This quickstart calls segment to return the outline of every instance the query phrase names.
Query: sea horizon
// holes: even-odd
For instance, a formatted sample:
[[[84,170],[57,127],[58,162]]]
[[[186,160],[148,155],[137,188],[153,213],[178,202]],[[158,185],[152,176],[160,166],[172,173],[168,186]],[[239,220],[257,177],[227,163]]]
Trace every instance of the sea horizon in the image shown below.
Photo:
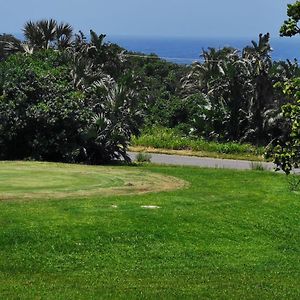
[[[201,61],[200,55],[201,55],[203,49],[213,48],[220,49],[224,47],[232,47],[241,51],[247,46],[251,46],[253,41],[258,42],[258,36],[253,38],[246,37],[230,38],[222,37],[218,38],[192,37],[152,37],[133,36],[111,35],[107,35],[106,41],[116,43],[128,50],[149,54],[153,53],[168,61],[184,64],[189,64],[195,61]],[[271,54],[273,60],[277,61],[289,59],[289,60],[300,59],[300,40],[296,38],[292,39],[279,37],[271,37],[270,43],[273,50]]]
[[[190,64],[196,61],[201,61],[201,54],[203,49],[213,48],[220,49],[224,47],[232,47],[241,51],[244,47],[252,45],[252,40],[258,42],[258,35],[255,37],[222,37],[218,38],[214,37],[175,36],[146,36],[114,34],[107,34],[105,41],[111,43],[115,43],[129,51],[142,53],[146,55],[155,54],[162,59],[175,63],[182,64]],[[300,40],[296,37],[292,38],[276,37],[271,37],[270,43],[273,50],[271,54],[273,61],[300,59]],[[24,39],[23,34],[17,33],[15,36],[20,39]]]

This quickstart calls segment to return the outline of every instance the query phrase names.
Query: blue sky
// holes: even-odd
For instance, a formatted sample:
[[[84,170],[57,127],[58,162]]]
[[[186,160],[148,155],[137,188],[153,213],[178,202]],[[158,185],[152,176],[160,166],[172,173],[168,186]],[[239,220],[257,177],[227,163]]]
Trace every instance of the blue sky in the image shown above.
[[[49,1],[41,0],[1,0],[0,32],[13,33],[18,33],[26,21],[30,19],[35,20],[50,17],[68,22],[73,25],[76,30],[82,29],[85,33],[91,28],[100,33],[105,33],[111,35],[137,36],[206,37],[255,37],[261,32],[270,32],[273,37],[278,36],[279,27],[286,17],[286,5],[292,1],[284,0],[84,0],[53,0]]]

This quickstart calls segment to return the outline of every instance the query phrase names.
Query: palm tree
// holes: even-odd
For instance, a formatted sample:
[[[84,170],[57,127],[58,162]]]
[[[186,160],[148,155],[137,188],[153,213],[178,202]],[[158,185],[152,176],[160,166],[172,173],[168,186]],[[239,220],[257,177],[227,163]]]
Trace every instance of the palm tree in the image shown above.
[[[41,20],[36,22],[28,21],[25,25],[23,31],[28,44],[33,47],[37,49],[60,48],[65,48],[69,46],[71,42],[73,34],[73,29],[69,24],[65,23],[58,24],[56,20],[51,19],[49,20]]]
[[[252,92],[252,98],[249,102],[248,109],[247,108],[249,133],[247,138],[259,144],[263,143],[265,139],[264,128],[265,119],[264,112],[272,106],[274,98],[273,91],[273,84],[269,74],[272,67],[272,61],[270,53],[272,50],[270,44],[270,34],[268,33],[264,35],[260,33],[258,43],[252,41],[252,45],[243,49],[243,58],[248,65],[249,72],[250,72]]]
[[[113,45],[104,43],[105,34],[97,35],[94,31],[90,30],[90,41],[89,43],[82,32],[76,35],[71,47],[69,47],[65,53],[71,63],[72,69],[71,74],[74,86],[83,89],[94,82],[107,76],[117,78],[117,76],[122,70],[121,61],[122,63],[122,49]]]
[[[55,39],[56,45],[58,49],[64,49],[70,46],[72,41],[73,34],[73,30],[72,26],[66,23],[61,23],[56,26],[56,32]]]
[[[215,115],[213,126],[215,130],[212,135],[222,136],[227,139],[235,140],[239,139],[241,135],[240,120],[240,112],[244,105],[246,97],[245,85],[246,81],[245,68],[243,62],[236,49],[226,47],[219,50],[210,48],[202,54],[204,61],[203,63],[197,63],[193,65],[192,70],[188,77],[187,83],[184,87],[189,89],[189,92],[196,93],[198,91],[207,95]]]
[[[135,92],[126,87],[120,86],[113,82],[107,78],[103,80],[96,82],[91,87],[90,91],[96,98],[94,110],[94,115],[87,129],[83,135],[84,143],[84,148],[82,152],[89,158],[89,163],[99,163],[105,161],[109,161],[123,157],[123,159],[129,162],[130,160],[127,154],[127,150],[131,135],[138,133],[138,129],[142,119],[142,113],[137,104],[139,98]]]
[[[43,32],[41,27],[40,26],[40,22],[36,22],[28,21],[25,25],[23,31],[28,44],[32,46],[37,49],[48,48],[48,41],[47,43],[46,41],[45,35]],[[46,43],[47,45],[45,48]]]

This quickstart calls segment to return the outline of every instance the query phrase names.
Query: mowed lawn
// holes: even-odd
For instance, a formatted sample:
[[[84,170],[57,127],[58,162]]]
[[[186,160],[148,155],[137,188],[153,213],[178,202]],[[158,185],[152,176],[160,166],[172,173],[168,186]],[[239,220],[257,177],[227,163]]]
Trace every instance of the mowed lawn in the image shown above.
[[[104,299],[108,298],[135,299],[184,299],[188,298],[211,299],[300,299],[300,193],[288,191],[285,176],[269,172],[158,166],[149,165],[137,167],[122,167],[124,171],[133,172],[147,176],[151,173],[174,176],[189,183],[177,190],[144,194],[110,195],[104,192],[52,199],[44,194],[29,197],[30,185],[26,191],[26,199],[13,200],[12,193],[0,202],[0,299]],[[69,188],[73,193],[80,181],[71,179]],[[0,187],[9,195],[9,188],[1,186],[0,180]],[[8,181],[2,171],[2,182]],[[91,181],[95,187],[95,179],[93,174]],[[150,205],[160,208],[143,208]],[[57,188],[59,180],[53,186]]]

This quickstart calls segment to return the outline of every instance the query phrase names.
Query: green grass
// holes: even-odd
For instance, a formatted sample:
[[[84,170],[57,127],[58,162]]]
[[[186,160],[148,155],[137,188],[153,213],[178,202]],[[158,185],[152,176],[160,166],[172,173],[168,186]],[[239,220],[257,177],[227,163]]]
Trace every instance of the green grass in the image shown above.
[[[143,193],[151,191],[159,191],[173,189],[176,185],[181,186],[185,184],[172,177],[168,177],[142,172],[134,168],[128,169],[117,167],[76,165],[55,163],[33,162],[30,163],[17,161],[15,162],[0,162],[0,200],[17,199],[50,198],[83,197],[88,197],[92,195],[130,194]]]
[[[198,152],[199,156],[203,156],[225,158],[243,159],[252,160],[262,160],[265,149],[262,147],[256,147],[250,144],[242,144],[235,142],[220,143],[211,141],[207,141],[203,139],[197,139],[184,136],[177,130],[166,128],[153,128],[144,131],[139,137],[132,137],[131,144],[134,148],[139,147],[145,147],[168,150],[191,150],[195,152]]]
[[[140,195],[93,195],[85,198],[77,197],[52,200],[39,199],[23,201],[0,201],[0,299],[96,299],[107,298],[138,299],[196,299],[300,299],[300,215],[300,193],[289,191],[284,176],[270,172],[205,169],[186,167],[165,167],[149,165],[136,167],[123,167],[123,171],[149,172],[166,176],[175,176],[191,184],[180,190]],[[159,209],[144,209],[142,205],[157,205]]]

